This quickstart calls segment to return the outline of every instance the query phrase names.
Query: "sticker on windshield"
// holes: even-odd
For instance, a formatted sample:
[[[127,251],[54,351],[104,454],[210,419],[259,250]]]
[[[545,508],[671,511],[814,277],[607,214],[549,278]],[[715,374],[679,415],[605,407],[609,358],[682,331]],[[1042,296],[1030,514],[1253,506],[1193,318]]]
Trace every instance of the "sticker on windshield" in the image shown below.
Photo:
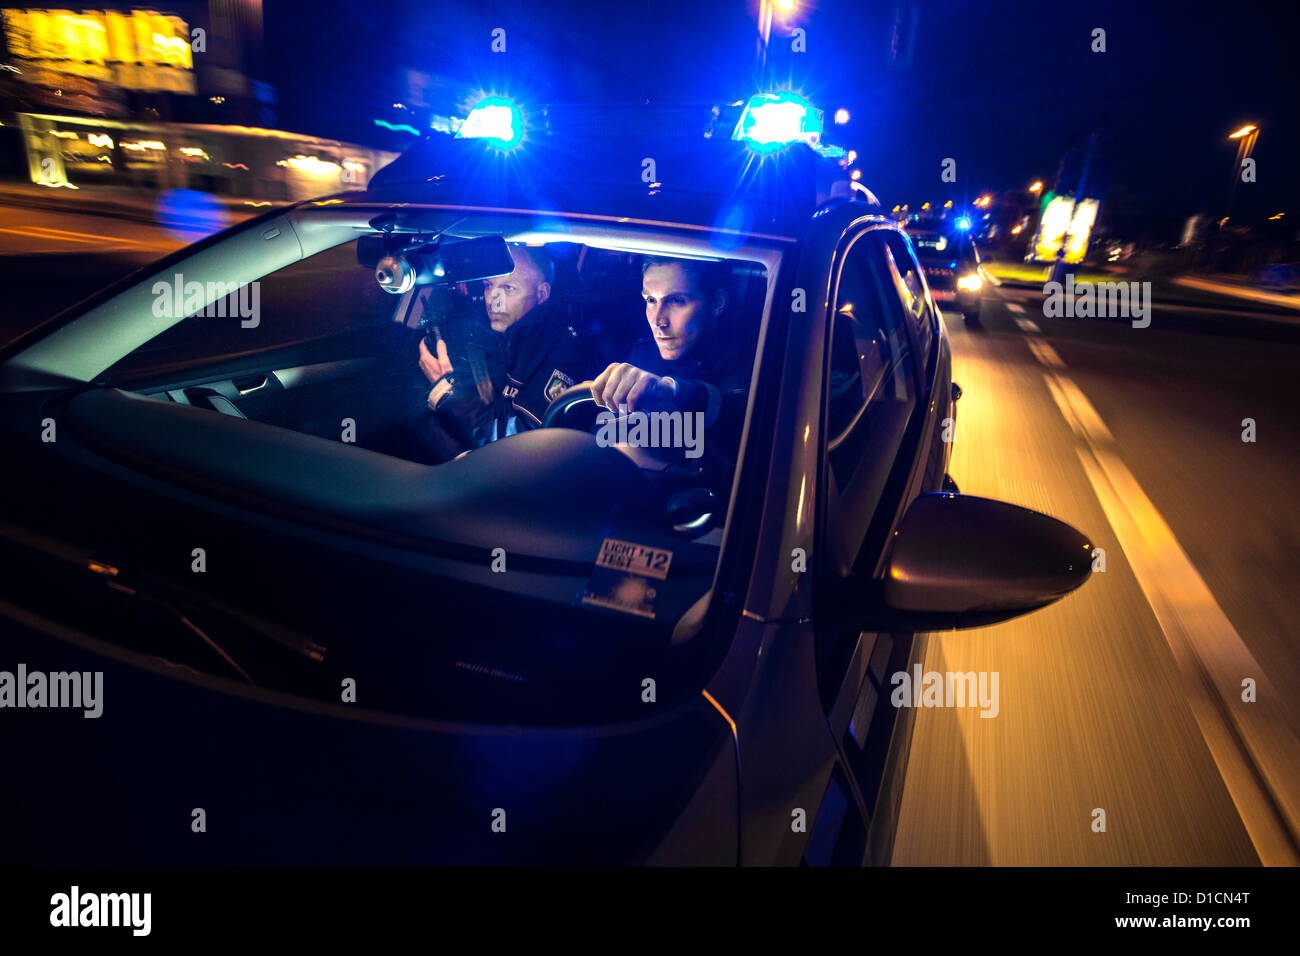
[[[672,556],[671,551],[606,537],[602,543],[591,579],[582,597],[583,603],[607,608],[650,618],[655,617],[654,606],[658,591],[656,580],[661,581],[667,578]]]

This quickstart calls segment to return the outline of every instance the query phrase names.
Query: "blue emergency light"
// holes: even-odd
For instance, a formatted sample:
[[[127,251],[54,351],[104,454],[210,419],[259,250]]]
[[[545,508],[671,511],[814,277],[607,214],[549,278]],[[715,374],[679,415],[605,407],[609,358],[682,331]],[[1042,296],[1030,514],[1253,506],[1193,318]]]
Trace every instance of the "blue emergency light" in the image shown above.
[[[503,150],[511,150],[521,142],[524,130],[522,113],[513,101],[501,96],[487,96],[473,107],[456,133],[456,138],[467,139],[481,139]]]
[[[956,227],[960,230],[968,230],[972,223],[968,217],[963,216],[958,218],[955,222]]]
[[[798,141],[812,142],[822,131],[822,115],[805,97],[793,92],[757,94],[749,99],[733,134],[733,140],[745,141],[757,152],[772,152]]]

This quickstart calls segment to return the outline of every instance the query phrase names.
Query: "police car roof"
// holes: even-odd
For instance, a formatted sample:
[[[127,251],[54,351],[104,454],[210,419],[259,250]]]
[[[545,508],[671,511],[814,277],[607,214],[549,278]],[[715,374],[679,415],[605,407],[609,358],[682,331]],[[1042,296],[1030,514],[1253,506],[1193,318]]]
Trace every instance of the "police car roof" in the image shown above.
[[[659,130],[645,131],[626,121],[613,128],[636,128],[633,134],[560,133],[554,123],[539,131],[529,131],[517,147],[506,151],[480,139],[458,139],[444,133],[429,134],[372,177],[365,198],[378,202],[421,202],[497,209],[577,213],[726,229],[749,234],[798,238],[842,169],[805,143],[797,142],[763,155],[719,130],[708,136],[702,127],[672,135]]]

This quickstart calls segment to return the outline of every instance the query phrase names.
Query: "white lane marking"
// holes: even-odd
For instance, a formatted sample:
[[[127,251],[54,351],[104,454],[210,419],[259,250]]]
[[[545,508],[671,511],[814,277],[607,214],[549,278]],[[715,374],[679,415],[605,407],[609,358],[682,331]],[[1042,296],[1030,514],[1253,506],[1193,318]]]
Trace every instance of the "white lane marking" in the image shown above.
[[[1300,744],[1279,705],[1276,691],[1212,595],[1168,525],[1115,451],[1114,437],[1073,381],[1048,373],[1048,387],[1067,421],[1084,443],[1077,451],[1089,480],[1161,628],[1184,683],[1190,709],[1261,861],[1266,865],[1300,865],[1300,796],[1291,784],[1300,761]],[[1241,699],[1244,678],[1256,681],[1256,701],[1248,704]]]
[[[1113,436],[1089,401],[1070,379],[1050,374],[1044,376],[1051,393],[1067,422],[1079,437],[1102,443],[1110,443],[1114,441]]]
[[[1044,365],[1050,368],[1066,368],[1065,364],[1056,351],[1047,342],[1032,338],[1025,340],[1037,359]]]
[[[1007,309],[1014,313],[1023,313],[1026,311],[1022,306],[1015,302],[1007,301],[1005,303]]]
[[[1032,320],[1015,316],[1014,321],[1021,330],[1028,333],[1040,334],[1041,330],[1037,324]]]

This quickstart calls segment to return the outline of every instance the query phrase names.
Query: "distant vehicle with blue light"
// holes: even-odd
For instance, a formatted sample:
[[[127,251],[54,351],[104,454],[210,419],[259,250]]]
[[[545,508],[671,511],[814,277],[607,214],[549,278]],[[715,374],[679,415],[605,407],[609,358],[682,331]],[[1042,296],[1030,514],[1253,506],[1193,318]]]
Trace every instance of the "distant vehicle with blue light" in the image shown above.
[[[358,191],[300,203],[243,223],[175,253],[39,327],[0,351],[0,413],[10,485],[0,508],[0,606],[10,658],[65,671],[102,671],[109,694],[93,735],[34,721],[6,739],[9,760],[41,766],[43,786],[10,794],[18,827],[5,841],[11,860],[51,864],[863,864],[889,861],[915,711],[897,703],[897,676],[922,661],[925,632],[994,624],[1052,603],[1088,578],[1092,545],[1083,534],[1042,513],[959,493],[947,473],[958,399],[947,332],[909,237],[845,178],[814,107],[796,93],[765,93],[704,115],[483,101],[454,132],[427,135]],[[513,330],[525,326],[591,346],[590,381],[544,362],[533,369]],[[472,442],[427,454],[448,394],[475,417]],[[183,821],[200,799],[221,836],[197,840]],[[147,754],[125,775],[102,754]]]
[[[943,228],[941,224],[923,222],[908,228],[907,232],[911,238],[934,301],[948,311],[961,313],[967,323],[977,323],[980,315],[984,280],[982,263],[977,247],[969,232],[969,218],[959,217],[951,227]]]

